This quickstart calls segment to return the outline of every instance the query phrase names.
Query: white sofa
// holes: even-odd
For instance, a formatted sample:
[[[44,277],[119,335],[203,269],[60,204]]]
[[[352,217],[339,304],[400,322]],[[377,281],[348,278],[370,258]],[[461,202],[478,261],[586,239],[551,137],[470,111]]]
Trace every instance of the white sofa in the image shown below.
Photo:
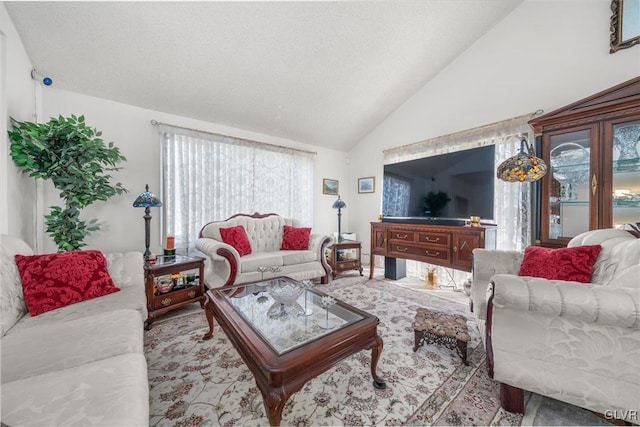
[[[568,247],[600,244],[602,248],[596,260],[589,284],[557,280],[551,280],[517,275],[522,255],[511,252],[474,250],[473,306],[476,317],[486,319],[486,342],[488,369],[493,378],[501,383],[501,398],[503,407],[512,412],[523,412],[523,389],[601,413],[606,416],[636,422],[640,409],[640,240],[627,231],[618,229],[591,230],[570,240]]]
[[[21,282],[14,258],[15,254],[32,255],[34,251],[18,237],[0,235],[1,385],[1,422],[10,426],[149,426],[149,397],[146,360],[143,351],[143,323],[146,318],[146,299],[144,291],[142,253],[137,252],[106,254],[109,272],[117,287],[122,288],[119,292],[73,304],[32,317],[27,311],[23,296]]]
[[[208,288],[247,283],[278,276],[287,276],[297,280],[315,279],[320,278],[322,283],[328,283],[331,270],[324,255],[325,250],[332,240],[329,235],[311,234],[307,250],[280,250],[283,238],[284,226],[301,227],[297,220],[280,217],[276,214],[255,214],[251,215],[239,214],[223,221],[211,222],[202,228],[195,247],[206,256],[205,265],[205,282]],[[222,241],[220,229],[239,225],[244,227],[251,246],[251,254],[240,256],[236,249]],[[270,271],[260,272],[259,267],[274,267],[278,269],[274,272]]]

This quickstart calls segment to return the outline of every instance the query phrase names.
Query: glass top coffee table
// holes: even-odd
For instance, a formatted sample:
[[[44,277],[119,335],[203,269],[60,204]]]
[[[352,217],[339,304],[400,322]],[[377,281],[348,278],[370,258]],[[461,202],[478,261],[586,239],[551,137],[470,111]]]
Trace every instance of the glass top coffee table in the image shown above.
[[[381,389],[387,388],[384,382],[376,373],[377,366],[383,347],[383,342],[377,333],[378,318],[343,302],[336,300],[315,289],[311,289],[290,278],[282,277],[253,283],[214,289],[207,292],[206,312],[210,328],[204,338],[209,339],[213,334],[213,321],[214,317],[255,377],[256,383],[262,394],[270,424],[274,426],[279,426],[283,408],[288,398],[303,387],[306,382],[326,371],[348,357],[362,350],[372,350],[371,369],[374,387]]]

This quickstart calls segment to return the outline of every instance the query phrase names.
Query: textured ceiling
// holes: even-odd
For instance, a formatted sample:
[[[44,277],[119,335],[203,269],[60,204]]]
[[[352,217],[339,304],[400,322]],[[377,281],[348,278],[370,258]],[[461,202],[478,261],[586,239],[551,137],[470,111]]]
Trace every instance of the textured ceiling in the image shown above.
[[[347,151],[456,57],[518,5],[522,0],[424,0],[420,1],[300,2],[4,2],[19,33],[34,67],[54,79],[54,87],[160,111],[258,132],[325,147]]]

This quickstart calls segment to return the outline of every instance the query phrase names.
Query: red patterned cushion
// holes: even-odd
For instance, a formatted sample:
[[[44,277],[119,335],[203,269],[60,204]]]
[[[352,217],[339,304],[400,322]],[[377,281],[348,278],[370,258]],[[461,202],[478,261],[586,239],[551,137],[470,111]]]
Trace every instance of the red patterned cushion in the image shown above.
[[[311,233],[311,228],[301,227],[294,227],[285,225],[284,230],[283,239],[280,250],[307,250],[308,248],[310,235]]]
[[[558,280],[575,281],[585,283],[590,283],[593,267],[595,262],[601,249],[601,245],[587,245],[568,248],[564,248],[554,249],[534,246],[526,247],[523,259],[518,275],[521,276],[530,276],[544,278],[552,280]]]
[[[21,278],[25,302],[31,315],[35,316],[54,309],[119,291],[109,274],[105,257],[99,250],[87,250],[28,256],[14,255]]]
[[[239,226],[224,228],[220,228],[220,232],[223,242],[232,246],[237,250],[240,256],[251,254],[252,252],[248,237],[245,230],[243,226],[239,225]]]

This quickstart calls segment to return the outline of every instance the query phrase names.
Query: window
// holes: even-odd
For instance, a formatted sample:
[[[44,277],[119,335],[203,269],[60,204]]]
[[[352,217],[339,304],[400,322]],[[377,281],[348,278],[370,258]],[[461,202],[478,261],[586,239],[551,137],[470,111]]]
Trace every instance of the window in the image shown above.
[[[186,251],[193,250],[201,228],[209,222],[223,220],[237,213],[276,213],[284,217],[297,219],[306,225],[312,226],[313,172],[315,153],[203,132],[198,132],[162,125],[163,145],[162,149],[163,217],[165,234],[175,236],[176,248]]]

